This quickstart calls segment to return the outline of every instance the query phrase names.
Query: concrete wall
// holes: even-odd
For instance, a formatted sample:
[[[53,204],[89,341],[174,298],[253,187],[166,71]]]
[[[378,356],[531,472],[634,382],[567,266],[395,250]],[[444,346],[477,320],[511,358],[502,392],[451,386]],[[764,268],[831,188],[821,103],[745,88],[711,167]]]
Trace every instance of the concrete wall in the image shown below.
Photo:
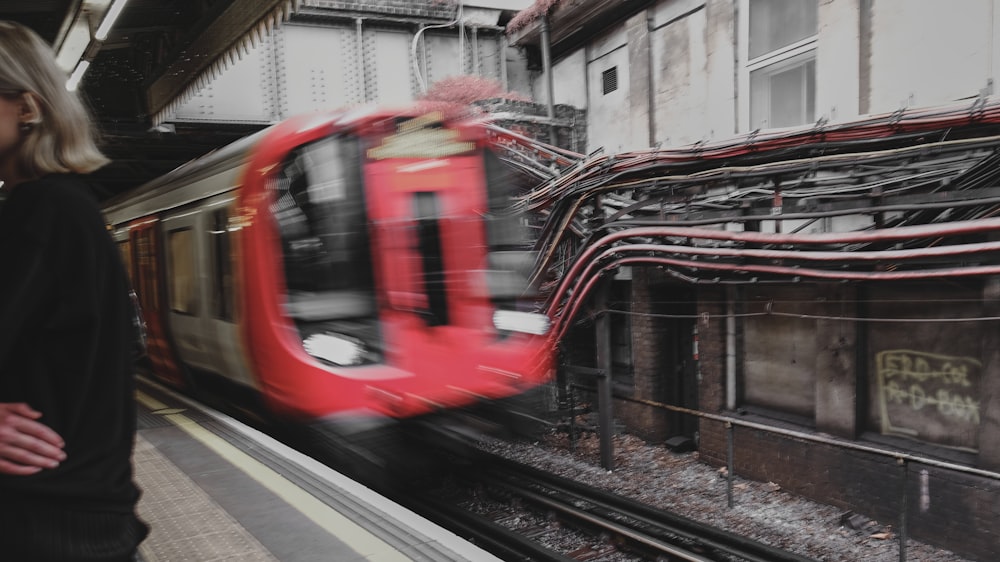
[[[724,139],[749,130],[748,74],[744,52],[747,20],[747,0],[660,0],[624,21],[615,22],[581,48],[555,60],[556,101],[589,110],[592,149],[603,146],[607,151],[630,150],[654,144],[677,146],[705,140]],[[926,107],[962,100],[992,92],[991,83],[1000,73],[1000,42],[994,38],[1000,30],[1000,0],[963,0],[960,6],[934,0],[828,0],[819,2],[816,44],[816,118],[834,122],[853,120],[860,115],[891,112],[904,107]],[[600,71],[618,65],[620,92],[605,96],[600,89]],[[534,73],[532,93],[537,101],[544,102],[543,75]],[[581,77],[586,75],[588,84],[581,88]]]
[[[978,96],[989,80],[997,78],[995,65],[1000,52],[1000,42],[994,39],[999,30],[995,21],[998,3],[993,0],[966,0],[958,4],[926,0],[876,0],[872,2],[871,73],[871,113],[890,112],[900,108],[930,106]]]

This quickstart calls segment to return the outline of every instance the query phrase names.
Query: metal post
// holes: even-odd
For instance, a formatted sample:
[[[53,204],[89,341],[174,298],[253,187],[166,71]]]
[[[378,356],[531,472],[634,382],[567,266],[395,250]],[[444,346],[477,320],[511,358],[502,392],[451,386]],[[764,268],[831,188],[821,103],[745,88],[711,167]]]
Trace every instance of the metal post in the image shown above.
[[[356,63],[358,66],[358,71],[360,94],[360,102],[367,102],[367,92],[366,69],[364,61],[364,47],[363,22],[362,18],[356,18],[355,22],[356,26]]]
[[[509,81],[507,63],[507,57],[508,41],[505,33],[500,33],[500,40],[499,55],[500,59],[500,74],[502,89],[506,93],[509,88]]]
[[[576,448],[575,414],[576,412],[575,397],[572,389],[568,389],[568,397],[570,416],[569,434],[570,448],[574,452]]]
[[[556,135],[554,103],[554,78],[552,74],[550,32],[548,17],[546,16],[541,19],[541,44],[543,71],[545,75],[547,96],[547,116],[549,121],[550,135],[549,143],[554,146],[558,146]]]
[[[729,509],[734,507],[733,489],[734,467],[734,425],[730,422],[726,422],[727,438],[727,500]]]
[[[899,562],[906,562],[907,524],[908,496],[907,492],[908,470],[908,461],[902,458],[897,461],[902,465],[901,502],[899,529]]]
[[[604,372],[600,377],[598,389],[598,400],[600,420],[600,441],[601,461],[602,467],[609,471],[614,470],[613,431],[612,394],[612,379],[610,370]]]
[[[595,323],[597,366],[599,372],[597,384],[598,396],[601,466],[609,471],[614,469],[613,450],[612,373],[610,316],[607,311],[607,306],[610,294],[611,282],[609,277],[602,282],[596,298],[595,308],[602,311],[598,316]]]

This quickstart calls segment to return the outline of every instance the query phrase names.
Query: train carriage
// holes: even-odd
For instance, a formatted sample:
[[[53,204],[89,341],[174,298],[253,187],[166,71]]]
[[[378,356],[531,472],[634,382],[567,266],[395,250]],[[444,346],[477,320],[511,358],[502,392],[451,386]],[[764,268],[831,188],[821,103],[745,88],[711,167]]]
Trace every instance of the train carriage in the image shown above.
[[[209,379],[261,397],[272,413],[303,420],[356,415],[404,418],[520,394],[550,380],[554,366],[547,316],[537,314],[527,287],[533,257],[521,217],[509,211],[510,181],[480,122],[409,112],[371,110],[299,116],[268,128],[181,167],[106,204],[105,213],[122,248],[147,321],[149,363],[153,377],[190,392]]]

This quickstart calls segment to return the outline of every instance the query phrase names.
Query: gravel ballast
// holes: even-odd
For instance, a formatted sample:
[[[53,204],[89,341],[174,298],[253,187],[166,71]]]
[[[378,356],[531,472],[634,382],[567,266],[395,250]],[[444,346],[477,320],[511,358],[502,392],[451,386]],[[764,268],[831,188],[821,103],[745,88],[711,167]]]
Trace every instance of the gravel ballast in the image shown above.
[[[689,518],[742,534],[747,537],[822,561],[837,562],[880,561],[899,561],[898,539],[891,522],[879,522],[785,492],[776,484],[735,478],[733,488],[734,507],[728,508],[725,469],[719,470],[699,461],[697,453],[675,453],[660,445],[651,445],[636,437],[625,434],[616,436],[614,470],[610,472],[600,467],[599,437],[585,432],[572,446],[564,433],[553,432],[534,442],[486,439],[481,445],[483,449],[513,460],[625,496],[638,499],[652,506],[672,511]],[[932,562],[970,562],[953,553],[921,543],[910,538],[906,545],[906,560]]]

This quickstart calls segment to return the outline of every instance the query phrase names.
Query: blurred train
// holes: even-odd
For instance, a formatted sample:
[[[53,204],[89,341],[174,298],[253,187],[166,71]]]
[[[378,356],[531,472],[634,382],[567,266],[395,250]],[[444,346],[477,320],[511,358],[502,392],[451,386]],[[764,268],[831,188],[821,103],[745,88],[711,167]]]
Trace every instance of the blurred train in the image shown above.
[[[234,395],[244,391],[261,399],[267,413],[301,421],[360,416],[405,418],[517,395],[551,380],[555,344],[548,338],[548,317],[534,313],[527,282],[534,259],[522,218],[507,211],[512,189],[507,168],[493,150],[482,123],[419,112],[366,110],[302,116],[284,121],[209,154],[108,202],[103,209],[122,251],[147,322],[148,367],[156,379],[189,393],[224,383]]]

